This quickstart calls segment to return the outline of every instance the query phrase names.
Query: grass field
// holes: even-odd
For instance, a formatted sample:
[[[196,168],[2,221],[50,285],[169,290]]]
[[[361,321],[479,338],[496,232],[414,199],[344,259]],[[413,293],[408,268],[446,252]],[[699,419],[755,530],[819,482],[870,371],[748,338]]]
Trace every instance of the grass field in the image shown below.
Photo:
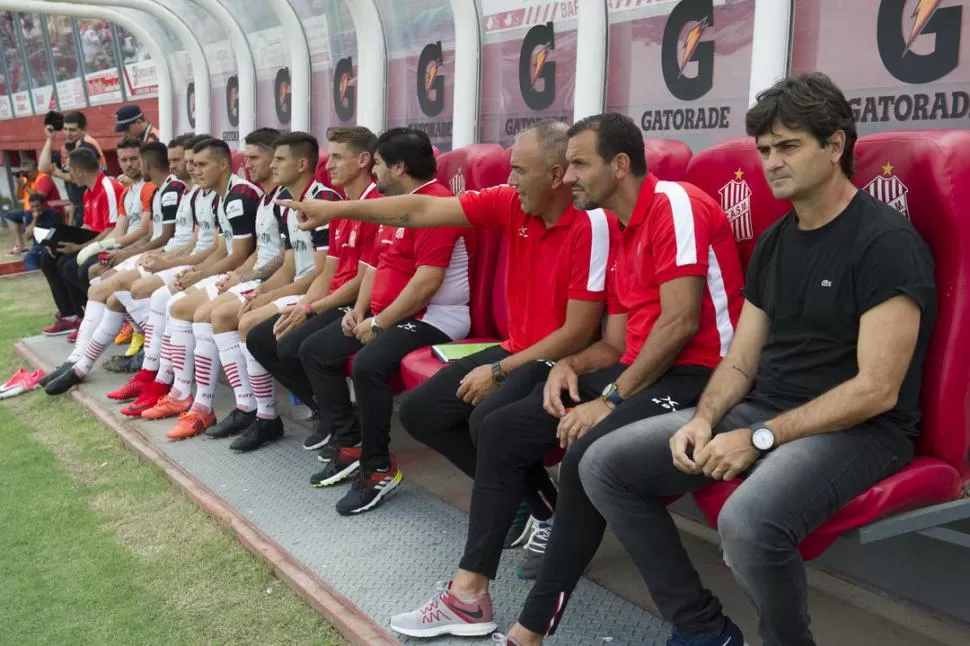
[[[267,566],[240,546],[233,536],[176,491],[152,464],[139,461],[122,446],[115,434],[69,398],[51,399],[39,391],[0,402],[0,636],[0,643],[22,646],[37,644],[105,645],[190,644],[342,644],[347,643],[324,619],[282,585]],[[53,307],[42,275],[0,280],[0,383],[21,364],[11,347],[21,336],[35,333],[50,322]]]

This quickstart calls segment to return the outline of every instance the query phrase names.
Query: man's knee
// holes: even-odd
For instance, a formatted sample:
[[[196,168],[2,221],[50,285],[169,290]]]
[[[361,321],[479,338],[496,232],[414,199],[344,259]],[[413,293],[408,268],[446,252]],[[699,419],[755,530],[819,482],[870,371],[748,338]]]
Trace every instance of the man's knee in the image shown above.
[[[218,333],[227,332],[237,329],[239,323],[238,314],[240,308],[238,304],[224,303],[211,308],[209,318],[213,326],[214,331]]]
[[[243,339],[248,339],[249,335],[263,322],[271,319],[275,322],[279,317],[277,309],[271,305],[248,312],[239,319],[238,326],[239,335]]]
[[[186,296],[173,302],[171,308],[171,314],[174,319],[185,321],[193,321],[196,310],[198,306],[196,299]]]
[[[275,323],[278,317],[270,317],[269,319],[255,323],[246,331],[245,338],[247,347],[254,356],[265,356],[267,353],[278,354],[278,346],[273,329]],[[243,324],[249,322],[249,317],[245,316],[240,324],[240,332],[242,337]]]
[[[785,548],[792,549],[797,545],[783,523],[766,509],[762,493],[753,494],[738,488],[722,507],[717,520],[718,530],[721,540],[725,563],[733,569],[746,563],[752,553],[776,552]]]
[[[371,345],[365,347],[355,354],[351,367],[351,376],[353,380],[374,380],[381,381],[390,379],[400,364],[400,355],[388,354],[386,348],[378,352],[378,348]]]
[[[138,300],[147,298],[151,298],[156,290],[164,284],[154,276],[149,278],[140,278],[134,281],[131,286],[130,291],[134,299]]]
[[[108,309],[114,311],[124,311],[125,307],[118,298],[116,294],[112,293],[106,300],[105,303]]]

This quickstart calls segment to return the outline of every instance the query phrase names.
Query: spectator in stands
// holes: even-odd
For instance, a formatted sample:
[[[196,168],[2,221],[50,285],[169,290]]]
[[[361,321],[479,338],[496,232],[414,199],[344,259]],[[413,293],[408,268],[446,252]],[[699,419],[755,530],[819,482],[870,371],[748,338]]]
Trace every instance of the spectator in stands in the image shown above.
[[[49,284],[58,312],[54,323],[42,332],[47,335],[68,334],[80,325],[79,318],[83,313],[87,298],[88,279],[87,274],[88,267],[98,260],[96,254],[79,268],[77,261],[77,255],[84,245],[62,241],[54,254],[42,255],[41,268]],[[114,179],[105,175],[95,152],[86,147],[78,147],[68,155],[70,175],[74,183],[87,189],[84,193],[84,228],[95,233],[94,241],[104,239],[114,227],[119,217],[119,204],[123,187]]]
[[[116,125],[114,130],[118,133],[123,133],[125,137],[136,139],[144,143],[161,141],[159,131],[147,120],[141,108],[136,104],[127,104],[115,111]]]
[[[127,416],[141,417],[142,413],[156,405],[169,391],[174,380],[174,373],[166,330],[168,305],[177,289],[176,282],[186,272],[196,267],[204,266],[210,256],[226,249],[217,236],[215,206],[216,190],[201,188],[193,147],[211,137],[207,135],[196,135],[185,140],[185,161],[193,186],[183,195],[176,218],[175,233],[161,253],[148,255],[141,260],[142,277],[133,283],[130,290],[135,309],[149,308],[148,321],[144,329],[145,335],[143,364],[136,369],[137,373],[126,385],[106,395],[117,402],[135,400],[120,411]]]
[[[26,239],[33,240],[34,227],[53,228],[62,223],[62,215],[57,211],[48,207],[45,196],[40,193],[32,193],[29,199],[31,209],[30,220],[24,233]],[[25,269],[31,271],[39,269],[42,255],[46,253],[46,246],[35,243],[23,258]]]
[[[298,304],[284,309],[251,329],[245,336],[246,347],[257,363],[267,371],[311,409],[317,409],[312,387],[300,360],[299,348],[307,337],[342,319],[348,308],[354,305],[367,268],[360,260],[363,252],[373,246],[378,226],[351,220],[337,220],[330,225],[326,268],[317,277]],[[332,185],[342,190],[348,200],[371,199],[380,196],[372,179],[373,149],[377,139],[373,132],[362,126],[333,128],[329,133],[327,171]],[[302,444],[306,450],[324,449],[331,431],[320,426],[318,418],[317,430]],[[286,219],[288,235],[294,240],[310,233],[298,228],[296,214],[288,211]],[[336,450],[331,445],[328,460]]]
[[[216,422],[213,405],[219,367],[219,351],[206,311],[196,318],[197,313],[222,293],[232,271],[240,269],[254,251],[260,259],[258,244],[262,231],[257,231],[257,217],[264,202],[262,189],[232,173],[231,152],[224,140],[208,139],[197,144],[193,149],[197,175],[203,190],[214,190],[217,194],[217,219],[224,241],[205,261],[182,273],[175,279],[173,287],[180,292],[171,299],[165,329],[169,336],[174,368],[174,384],[169,393],[163,396],[153,408],[143,412],[142,416],[151,419],[162,419],[179,414],[179,422],[165,435],[170,439],[184,439],[200,434]],[[246,146],[269,147],[279,133],[270,129],[261,129],[246,136]],[[271,225],[278,226],[270,214]],[[267,222],[265,212],[261,222]]]
[[[318,405],[321,427],[332,432],[331,447],[338,449],[322,471],[310,477],[312,486],[331,486],[354,477],[353,487],[336,505],[337,512],[346,516],[374,509],[402,481],[402,475],[388,449],[393,399],[390,381],[404,356],[420,347],[464,338],[469,329],[470,257],[475,251],[460,226],[417,231],[395,227],[381,227],[370,250],[364,249],[361,262],[368,266],[354,307],[339,320],[305,339],[298,350]],[[394,128],[382,134],[375,145],[374,168],[378,190],[385,195],[415,195],[428,199],[453,195],[447,187],[435,179],[436,163],[428,134],[411,128]],[[346,359],[354,355],[351,377],[361,413],[359,419],[351,402],[345,378]]]
[[[799,542],[848,502],[912,460],[918,420],[921,372],[936,314],[934,264],[928,248],[905,217],[851,184],[856,129],[851,106],[840,90],[822,73],[784,79],[760,94],[746,116],[746,130],[760,149],[766,177],[776,199],[790,200],[795,208],[761,235],[750,262],[741,319],[728,354],[716,370],[697,407],[632,424],[593,444],[578,469],[585,490],[633,557],[663,617],[675,625],[671,644],[742,644],[741,634],[723,614],[718,599],[704,589],[684,550],[661,497],[697,490],[714,482],[748,476],[720,510],[718,527],[726,561],[759,613],[759,635],[766,645],[812,646],[804,566],[798,552]],[[547,626],[533,625],[540,635]]]
[[[56,133],[51,125],[45,126],[45,144],[39,155],[38,166],[40,170],[64,181],[68,199],[71,203],[73,211],[72,220],[74,225],[80,227],[84,222],[84,188],[71,180],[68,164],[69,153],[78,148],[87,148],[95,153],[101,170],[106,170],[106,161],[101,148],[97,141],[86,132],[87,120],[83,113],[75,111],[64,114],[64,142],[59,152],[53,152],[53,144]]]
[[[120,330],[127,310],[136,325],[143,329],[148,315],[147,307],[135,308],[129,287],[141,274],[138,264],[142,253],[162,248],[173,236],[180,201],[186,187],[178,178],[168,173],[169,166],[166,146],[158,141],[140,146],[141,165],[149,179],[159,187],[152,200],[151,236],[139,247],[142,251],[120,264],[114,274],[90,288],[88,302],[79,332],[75,350],[68,359],[73,368],[61,370],[59,375],[44,385],[48,395],[62,394],[85,379],[93,368],[95,363]]]
[[[357,219],[396,227],[476,226],[503,230],[509,247],[508,281],[510,338],[502,344],[449,364],[426,383],[413,390],[401,405],[400,418],[408,432],[440,452],[473,479],[476,471],[476,443],[481,422],[491,411],[528,395],[544,379],[549,367],[542,359],[557,360],[588,347],[599,331],[606,292],[607,262],[611,240],[618,231],[616,219],[602,210],[580,211],[573,207],[571,189],[563,183],[568,125],[547,121],[519,135],[513,153],[510,186],[495,187],[449,199],[407,196],[364,203],[306,203],[299,207],[311,217],[308,226],[339,218]],[[556,491],[540,463],[530,469],[527,499],[533,515],[545,522],[551,518]]]
[[[15,240],[15,244],[8,255],[19,255],[28,251],[28,244],[25,240],[25,236],[29,237],[28,229],[32,230],[31,218],[32,212],[31,201],[34,195],[41,195],[43,203],[54,200],[60,200],[60,195],[58,189],[48,174],[39,171],[37,163],[33,160],[28,158],[23,161],[21,170],[18,174],[18,196],[23,206],[22,210],[12,210],[4,213],[3,217]]]
[[[272,377],[252,356],[241,341],[244,320],[248,329],[298,302],[326,268],[329,242],[329,226],[323,226],[311,232],[299,229],[297,217],[290,218],[283,208],[275,204],[275,199],[297,195],[305,199],[341,199],[340,195],[312,178],[320,155],[316,137],[304,132],[290,132],[275,139],[272,162],[267,169],[263,156],[246,157],[250,177],[264,176],[269,170],[271,177],[263,180],[264,200],[275,209],[279,219],[275,224],[285,250],[280,262],[274,261],[261,270],[242,269],[232,274],[237,284],[254,283],[247,297],[230,290],[213,302],[210,317],[223,366],[233,366],[234,378],[229,378],[238,404],[230,415],[207,431],[208,436],[219,439],[243,433],[229,448],[249,452],[283,436],[283,424],[276,412],[275,388]],[[265,208],[260,213],[273,213]]]

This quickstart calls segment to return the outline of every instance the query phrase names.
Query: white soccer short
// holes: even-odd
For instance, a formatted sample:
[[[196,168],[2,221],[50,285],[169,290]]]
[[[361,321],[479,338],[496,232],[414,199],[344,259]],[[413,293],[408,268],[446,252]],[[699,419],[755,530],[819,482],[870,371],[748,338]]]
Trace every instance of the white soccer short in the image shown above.
[[[301,296],[297,295],[290,295],[288,296],[284,296],[274,300],[272,304],[280,311],[288,307],[299,303]]]
[[[147,272],[143,269],[139,268],[142,273],[143,278],[154,276],[162,279],[165,285],[171,288],[176,278],[183,272],[192,269],[192,267],[188,265],[181,265],[153,273]]]
[[[141,259],[143,254],[139,253],[129,258],[116,266],[115,269],[118,273],[121,273],[138,269],[143,272],[138,264]]]
[[[248,296],[257,288],[261,281],[245,281],[229,289],[228,292],[236,295],[241,303],[245,303]],[[215,298],[215,297],[210,294],[210,298]]]

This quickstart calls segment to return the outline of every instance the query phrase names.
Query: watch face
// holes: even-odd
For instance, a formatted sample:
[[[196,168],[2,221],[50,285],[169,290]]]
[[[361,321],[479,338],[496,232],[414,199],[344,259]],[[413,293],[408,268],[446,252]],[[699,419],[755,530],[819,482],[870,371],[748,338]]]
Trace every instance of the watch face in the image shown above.
[[[604,398],[608,397],[613,394],[615,390],[615,386],[613,383],[609,383],[603,390],[601,394]]]
[[[756,429],[752,436],[752,442],[757,449],[764,451],[771,449],[774,443],[774,437],[771,431],[764,428]]]

